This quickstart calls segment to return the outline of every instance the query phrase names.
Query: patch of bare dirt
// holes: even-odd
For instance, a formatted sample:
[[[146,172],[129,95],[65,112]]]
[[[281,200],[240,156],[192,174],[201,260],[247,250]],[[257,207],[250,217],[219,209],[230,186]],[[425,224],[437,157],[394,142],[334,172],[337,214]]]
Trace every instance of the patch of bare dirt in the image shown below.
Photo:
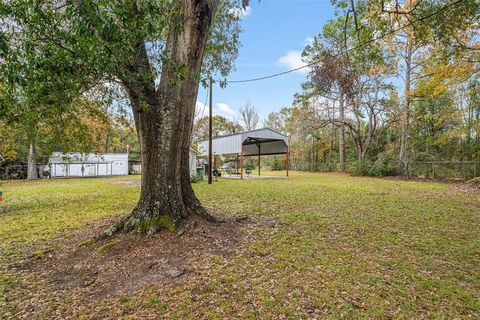
[[[274,226],[276,221],[256,221],[249,218],[232,218],[223,223],[213,224],[197,218],[192,218],[174,233],[163,231],[152,237],[144,237],[133,234],[118,234],[110,238],[91,244],[87,243],[89,239],[99,234],[113,222],[105,221],[84,227],[71,237],[52,240],[52,247],[62,247],[58,250],[37,250],[27,258],[9,266],[11,272],[24,272],[38,276],[54,287],[55,292],[68,292],[75,291],[75,296],[85,302],[132,293],[148,284],[168,283],[178,278],[187,277],[194,271],[192,266],[208,254],[228,258],[234,255],[248,237],[256,225]],[[39,256],[38,252],[44,252]]]
[[[110,183],[112,184],[119,185],[134,186],[141,185],[141,180],[125,180],[121,181],[116,181]]]
[[[351,174],[347,172],[333,171],[331,172],[318,172],[321,173],[322,175],[339,176],[351,176]]]
[[[454,191],[462,192],[477,193],[480,195],[480,178],[475,178],[464,183],[458,184],[453,186],[449,188],[449,190]]]
[[[437,179],[422,177],[418,177],[398,176],[387,176],[385,177],[381,177],[381,179],[392,180],[406,181],[421,182],[434,182],[449,183],[456,184],[461,183],[465,180],[450,178],[441,178]]]

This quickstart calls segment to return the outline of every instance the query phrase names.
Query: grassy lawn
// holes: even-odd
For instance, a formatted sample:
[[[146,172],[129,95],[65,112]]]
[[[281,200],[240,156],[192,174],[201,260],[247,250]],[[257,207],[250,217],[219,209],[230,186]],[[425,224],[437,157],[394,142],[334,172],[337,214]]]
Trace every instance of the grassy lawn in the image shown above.
[[[25,311],[18,287],[28,288],[29,281],[36,281],[36,288],[44,286],[53,291],[55,287],[34,276],[11,270],[6,266],[33,253],[32,248],[52,246],[53,238],[67,237],[81,227],[98,220],[115,217],[132,209],[139,194],[139,186],[119,184],[115,182],[140,178],[132,177],[7,182],[2,188],[10,206],[8,213],[0,214],[0,271],[5,270],[0,276],[0,318],[32,318],[32,314],[45,318],[110,318],[233,319],[402,318],[426,318],[443,319],[480,318],[480,199],[478,194],[450,191],[447,184],[403,181],[337,175],[293,172],[289,179],[256,179],[246,180],[222,179],[211,186],[203,182],[195,184],[196,193],[205,205],[219,215],[246,215],[254,219],[269,217],[276,221],[276,228],[258,227],[253,236],[243,243],[237,254],[227,258],[208,256],[191,268],[195,271],[164,285],[151,284],[131,294],[86,303],[80,300],[56,301],[40,310]]]

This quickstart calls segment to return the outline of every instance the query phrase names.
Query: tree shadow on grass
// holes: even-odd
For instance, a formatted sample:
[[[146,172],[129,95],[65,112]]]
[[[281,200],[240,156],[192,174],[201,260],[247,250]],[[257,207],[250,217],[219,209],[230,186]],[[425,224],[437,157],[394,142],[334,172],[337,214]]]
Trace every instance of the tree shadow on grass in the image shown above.
[[[88,225],[75,231],[70,237],[61,237],[51,240],[48,247],[30,249],[27,257],[8,266],[9,271],[22,274],[24,285],[15,288],[17,296],[22,296],[23,301],[17,301],[17,308],[28,308],[24,312],[31,315],[53,306],[39,305],[42,296],[58,301],[77,301],[84,305],[101,301],[109,298],[131,294],[148,285],[160,285],[185,280],[195,273],[195,269],[202,266],[204,259],[217,257],[227,259],[233,257],[246,241],[253,236],[255,229],[260,225],[272,226],[276,221],[246,218],[227,218],[223,224],[209,223],[200,218],[192,217],[176,232],[163,231],[149,238],[130,233],[120,233],[101,241],[93,241],[94,237],[113,221],[106,220]],[[31,285],[34,278],[40,280]]]

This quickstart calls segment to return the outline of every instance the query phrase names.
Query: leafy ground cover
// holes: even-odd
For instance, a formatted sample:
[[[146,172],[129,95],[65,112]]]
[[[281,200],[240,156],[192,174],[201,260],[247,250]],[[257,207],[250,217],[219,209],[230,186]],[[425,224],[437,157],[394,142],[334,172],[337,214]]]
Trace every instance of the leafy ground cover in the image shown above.
[[[114,218],[132,209],[139,194],[138,177],[21,181],[10,181],[2,187],[10,208],[0,216],[0,319],[29,318],[222,319],[412,318],[480,318],[480,199],[477,193],[455,191],[447,184],[294,172],[289,179],[221,179],[211,187],[203,181],[194,185],[197,194],[210,210],[224,217],[242,217],[217,227],[197,221],[178,233],[163,232],[151,238],[139,238],[132,235],[120,235],[100,243],[88,241]]]

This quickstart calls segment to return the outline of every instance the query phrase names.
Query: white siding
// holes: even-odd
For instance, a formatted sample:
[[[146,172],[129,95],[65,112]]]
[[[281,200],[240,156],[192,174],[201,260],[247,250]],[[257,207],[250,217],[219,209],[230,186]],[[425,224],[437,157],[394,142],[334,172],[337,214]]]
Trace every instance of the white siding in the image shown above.
[[[190,174],[192,175],[196,173],[197,163],[198,165],[198,159],[197,152],[192,148],[189,153],[189,162]],[[134,173],[141,173],[141,163],[137,163],[132,165],[132,168],[131,168]],[[115,165],[114,163],[113,172],[115,176]]]
[[[191,175],[195,175],[196,173],[197,164],[198,160],[197,156],[194,152],[190,152],[189,157],[190,169],[190,173]]]
[[[284,135],[267,128],[261,129],[220,137],[213,138],[212,143],[213,154],[221,154],[225,155],[230,154],[240,154],[242,150],[242,144],[247,138],[270,139],[276,139],[281,141],[262,143],[261,148],[261,154],[275,154],[286,153],[288,148],[288,137]],[[258,147],[253,143],[252,145],[244,145],[243,148],[244,155],[249,155],[258,154]],[[207,156],[208,152],[209,140],[204,140],[199,142],[198,150],[202,156]]]
[[[241,146],[243,141],[241,133],[236,135],[233,135],[222,137],[215,138],[212,140],[213,152],[217,154],[235,154],[240,152]],[[208,155],[209,140],[199,142],[198,148],[201,155]]]
[[[90,154],[70,153],[66,154],[60,153],[55,153],[49,158],[49,163],[52,177],[82,177],[97,176],[120,175],[128,175],[128,154],[124,153]]]

